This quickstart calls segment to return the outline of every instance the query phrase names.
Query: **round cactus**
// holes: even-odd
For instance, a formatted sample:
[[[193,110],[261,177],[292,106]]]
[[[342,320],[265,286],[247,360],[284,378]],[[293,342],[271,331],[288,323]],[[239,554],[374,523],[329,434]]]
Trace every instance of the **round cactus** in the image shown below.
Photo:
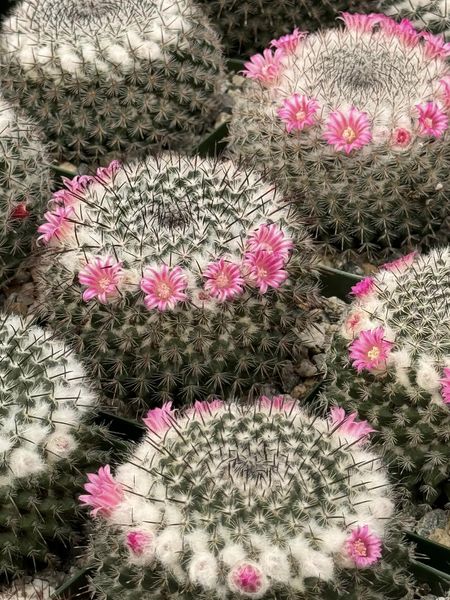
[[[80,483],[81,471],[108,458],[107,439],[103,431],[89,422],[97,404],[97,400],[86,379],[83,368],[67,346],[29,321],[2,315],[0,321],[0,576],[18,575],[23,571],[43,566],[51,560],[52,554],[62,544],[67,545],[74,542],[76,530],[76,516],[80,513],[76,499],[77,487]]]
[[[394,506],[392,492],[380,463],[380,457],[365,446],[371,427],[336,409],[327,420],[306,415],[288,395],[271,398],[262,397],[253,405],[218,401],[198,402],[178,416],[168,405],[150,411],[144,420],[149,432],[127,461],[118,467],[113,478],[108,465],[90,476],[80,501],[91,508],[98,521],[90,549],[92,563],[97,566],[92,585],[101,597],[151,599],[172,597],[194,599],[262,598],[279,600],[304,597],[312,600],[326,598],[381,599],[406,597],[406,581],[400,567],[408,552],[400,545],[393,519]]]
[[[318,302],[316,277],[312,269],[316,253],[301,227],[292,222],[290,210],[282,205],[280,195],[251,172],[243,171],[233,163],[166,155],[123,166],[116,162],[98,170],[96,177],[79,177],[66,184],[67,188],[56,193],[44,224],[39,227],[41,241],[48,246],[36,275],[40,308],[59,330],[65,332],[102,382],[105,393],[114,402],[124,400],[138,408],[169,400],[188,402],[204,396],[254,391],[260,383],[277,382],[299,357],[301,331],[315,316],[307,309]]]
[[[253,57],[246,65],[245,73],[250,80],[244,92],[236,98],[231,134],[233,151],[262,169],[295,199],[300,216],[309,223],[313,233],[323,241],[329,252],[344,251],[346,255],[365,253],[375,260],[401,247],[433,244],[440,236],[440,229],[448,216],[450,134],[448,130],[448,109],[450,105],[450,80],[445,59],[450,51],[442,39],[427,33],[418,34],[407,21],[399,24],[384,15],[351,15],[345,12],[342,17],[346,27],[307,36],[298,30],[276,42],[276,47]]]
[[[0,282],[13,274],[20,263],[30,252],[37,221],[42,218],[43,210],[50,196],[51,175],[47,165],[49,161],[46,150],[41,140],[41,134],[33,124],[25,118],[18,116],[7,102],[0,98]]]
[[[214,120],[220,108],[223,79],[223,61],[217,36],[199,10],[188,0],[64,0],[63,4],[51,0],[23,0],[4,22],[0,39],[2,54],[1,80],[5,95],[43,124],[54,156],[60,161],[102,163],[122,155],[131,156],[163,146],[186,148],[192,147]]]
[[[377,430],[376,439],[383,446],[393,470],[401,482],[427,502],[433,502],[446,486],[449,497],[450,453],[450,250],[446,248],[422,256],[408,255],[384,266],[379,273],[358,283],[353,289],[355,300],[343,325],[341,334],[334,343],[329,364],[331,399],[346,409],[357,410],[360,416],[369,420]],[[327,405],[331,402],[326,392]]]
[[[447,0],[384,0],[381,4],[382,11],[391,16],[401,18],[406,18],[412,21],[413,24],[420,29],[426,29],[438,34],[443,34],[446,40],[450,40],[450,7]]]

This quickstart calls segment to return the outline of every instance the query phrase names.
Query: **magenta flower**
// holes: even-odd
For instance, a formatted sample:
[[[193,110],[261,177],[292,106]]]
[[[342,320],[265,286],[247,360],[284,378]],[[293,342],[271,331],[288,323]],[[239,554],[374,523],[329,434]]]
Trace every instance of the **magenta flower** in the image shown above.
[[[420,39],[420,34],[415,28],[411,21],[407,19],[401,19],[400,23],[396,24],[396,34],[404,43],[410,47],[415,47],[419,43]]]
[[[382,20],[382,16],[376,13],[364,14],[342,12],[340,17],[344,22],[345,26],[349,29],[361,32],[371,32],[375,26]]]
[[[446,43],[442,35],[434,35],[428,32],[421,32],[420,35],[423,40],[425,40],[424,49],[426,56],[431,59],[439,57],[444,59],[450,56],[450,43]]]
[[[84,490],[89,493],[82,495],[79,498],[83,506],[89,506],[94,507],[90,514],[94,516],[100,515],[104,517],[108,517],[114,508],[118,506],[122,501],[124,497],[124,493],[122,485],[116,481],[111,475],[110,466],[108,465],[99,468],[98,474],[90,473],[86,475],[90,483],[84,484]]]
[[[288,278],[288,273],[284,269],[284,259],[276,254],[270,254],[264,251],[259,250],[254,252],[249,252],[245,257],[244,266],[249,282],[253,285],[257,286],[262,294],[266,293],[269,288],[277,288]]]
[[[449,404],[450,404],[450,368],[446,367],[443,371],[443,377],[440,381],[441,385],[441,390],[442,396],[444,403]]]
[[[188,284],[187,279],[180,267],[176,266],[171,269],[165,264],[158,268],[147,268],[140,283],[141,290],[146,294],[144,300],[146,306],[149,310],[156,308],[160,311],[164,311],[168,309],[173,309],[177,303],[181,302],[187,299],[185,291]]]
[[[44,244],[48,244],[51,240],[55,239],[59,241],[63,239],[73,230],[74,224],[69,220],[75,211],[72,207],[59,206],[53,211],[49,211],[44,214],[45,222],[38,227],[38,231],[41,235],[38,236],[38,241],[42,241]]]
[[[56,202],[64,206],[68,206],[72,205],[83,198],[83,193],[91,184],[94,180],[93,177],[84,175],[80,176],[76,176],[72,179],[64,177],[63,182],[65,189],[59,190],[53,194],[51,202]]]
[[[417,255],[416,250],[406,255],[388,263],[383,264],[380,268],[381,269],[393,272],[403,271],[410,267],[413,263]]]
[[[280,109],[278,109],[277,113],[279,117],[286,125],[286,130],[290,133],[294,130],[302,130],[306,127],[313,125],[316,120],[315,114],[319,108],[319,104],[317,100],[303,95],[295,94],[292,96],[284,100]]]
[[[392,132],[390,140],[391,148],[401,150],[408,148],[410,146],[412,139],[412,132],[406,128],[400,127],[396,127]]]
[[[446,107],[450,109],[450,76],[445,76],[439,81],[442,91],[442,96]]]
[[[350,537],[346,541],[345,545],[348,555],[354,562],[357,567],[364,568],[376,563],[381,558],[382,552],[382,543],[380,538],[369,530],[369,526],[365,525],[352,530]]]
[[[429,136],[437,138],[443,135],[448,127],[448,117],[439,106],[436,102],[432,101],[417,105],[416,104],[419,114],[418,120],[419,124],[419,133],[424,136]]]
[[[269,225],[263,224],[258,229],[251,233],[246,243],[247,250],[251,252],[262,251],[279,256],[282,260],[287,260],[290,251],[294,246],[293,241],[285,235],[283,231],[278,225],[274,224]]]
[[[249,61],[244,64],[245,69],[241,72],[248,78],[257,80],[266,85],[271,85],[275,83],[279,76],[281,69],[281,61],[285,55],[282,49],[277,49],[273,52],[269,49],[265,49],[263,54],[256,54],[251,57]]]
[[[360,281],[351,288],[351,294],[359,298],[366,296],[373,292],[375,284],[373,277],[367,277]]]
[[[353,341],[349,348],[353,366],[360,372],[364,370],[374,371],[385,370],[388,357],[392,347],[393,343],[384,339],[385,333],[383,327],[379,327],[373,330],[368,330],[362,331],[357,339]]]
[[[105,304],[112,298],[118,295],[119,287],[123,274],[122,263],[116,261],[110,255],[105,257],[96,257],[83,268],[78,274],[78,278],[81,285],[87,286],[87,288],[83,293],[82,297],[84,301],[88,301],[92,299],[97,298],[100,303]]]
[[[221,302],[231,299],[239,295],[243,292],[244,280],[241,275],[240,269],[239,265],[229,262],[222,258],[215,262],[208,264],[203,275],[206,280],[204,288],[212,297],[217,299]]]
[[[116,172],[122,168],[122,164],[119,160],[114,160],[106,167],[101,167],[97,168],[96,175],[95,177],[104,183],[112,179]]]
[[[337,430],[345,434],[347,434],[363,442],[374,430],[367,421],[354,421],[358,416],[356,412],[347,415],[343,408],[334,407],[330,410],[329,419],[330,423],[333,430]]]
[[[159,407],[149,410],[146,416],[143,420],[148,429],[152,432],[159,434],[164,433],[171,428],[175,420],[175,413],[172,409],[172,402],[170,401],[163,404],[163,405],[160,409]]]
[[[12,220],[21,220],[25,219],[29,217],[30,213],[25,202],[21,202],[17,204],[16,204],[11,211],[9,217]]]
[[[130,531],[126,534],[125,543],[126,545],[131,552],[137,556],[141,556],[144,552],[153,546],[154,536],[150,532],[136,531]]]
[[[265,578],[260,568],[255,564],[248,562],[244,562],[232,568],[229,574],[229,580],[232,588],[248,595],[257,594],[265,585]]]
[[[359,149],[370,142],[372,138],[370,124],[366,113],[361,112],[353,107],[346,111],[333,111],[328,117],[325,131],[323,135],[324,139],[338,151],[342,150],[348,155],[353,149]]]
[[[270,44],[274,48],[282,50],[286,54],[290,54],[294,53],[301,39],[305,38],[307,36],[307,32],[302,32],[296,27],[293,32],[290,34],[282,36],[280,38],[272,40]]]
[[[216,399],[209,401],[195,401],[193,408],[193,412],[199,415],[210,415],[223,408],[224,402],[220,400]]]
[[[266,396],[261,396],[258,401],[262,407],[268,409],[279,410],[290,411],[295,404],[294,400],[288,400],[284,395],[274,396],[274,397],[270,398]]]

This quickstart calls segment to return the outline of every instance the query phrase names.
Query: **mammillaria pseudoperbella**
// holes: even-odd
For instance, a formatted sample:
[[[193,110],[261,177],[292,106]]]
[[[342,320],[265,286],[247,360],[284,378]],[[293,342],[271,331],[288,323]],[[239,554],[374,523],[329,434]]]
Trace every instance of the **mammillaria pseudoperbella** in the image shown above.
[[[38,307],[74,344],[102,382],[105,393],[113,404],[122,401],[130,412],[166,401],[190,402],[201,396],[248,392],[265,383],[279,383],[284,371],[293,365],[300,350],[300,334],[315,317],[308,309],[318,303],[317,280],[313,270],[315,254],[311,241],[293,218],[278,193],[250,171],[242,170],[233,163],[166,155],[122,166],[116,162],[98,172],[95,177],[77,177],[55,194],[44,224],[39,227],[41,242],[47,245],[37,277],[39,290]]]
[[[408,553],[400,543],[397,527],[393,525],[394,499],[379,456],[365,446],[372,427],[335,408],[327,420],[307,415],[288,395],[270,398],[262,397],[254,404],[215,401],[196,403],[179,415],[171,410],[170,404],[150,411],[144,420],[149,430],[128,461],[121,464],[113,476],[108,465],[90,475],[80,502],[89,507],[97,520],[87,557],[95,567],[91,586],[100,597],[149,599],[172,598],[211,600],[248,598],[281,599],[363,598],[370,599],[407,598],[408,584],[401,567]]]
[[[410,19],[416,28],[428,30],[438,34],[443,34],[446,40],[449,41],[450,25],[450,7],[447,0],[383,0],[380,5],[382,12],[399,19],[404,18]]]
[[[312,232],[323,241],[330,252],[343,251],[347,254],[368,254],[371,259],[378,259],[401,247],[435,244],[448,214],[449,180],[449,154],[448,109],[450,105],[450,79],[446,61],[450,48],[441,38],[428,33],[419,34],[406,19],[399,23],[381,14],[360,15],[343,13],[344,29],[328,30],[309,36],[297,30],[272,44],[273,48],[251,58],[244,70],[250,80],[241,95],[236,95],[231,140],[234,153],[251,161],[295,198],[300,217],[309,222]]]
[[[91,424],[89,420],[97,407],[97,400],[87,381],[83,367],[72,355],[72,350],[30,321],[3,314],[0,318],[0,577],[16,576],[52,561],[52,552],[57,549],[59,544],[68,545],[75,539],[75,524],[78,511],[75,493],[80,481],[80,470],[99,464],[109,457],[107,438],[101,429]]]
[[[220,108],[223,79],[223,61],[218,38],[203,14],[188,0],[66,0],[62,3],[51,0],[23,0],[3,23],[0,41],[2,52],[1,79],[4,93],[43,125],[53,154],[57,159],[78,163],[106,162],[124,155],[128,157],[161,147],[192,148],[214,120]]]
[[[450,458],[450,331],[450,250],[446,248],[432,251],[429,255],[418,256],[411,254],[386,265],[373,277],[367,278],[352,288],[355,298],[341,332],[334,342],[329,363],[330,399],[347,410],[357,410],[361,418],[369,419],[377,431],[375,438],[383,447],[393,470],[401,482],[427,502],[433,502],[441,492],[449,494]],[[331,402],[326,391],[327,405]]]

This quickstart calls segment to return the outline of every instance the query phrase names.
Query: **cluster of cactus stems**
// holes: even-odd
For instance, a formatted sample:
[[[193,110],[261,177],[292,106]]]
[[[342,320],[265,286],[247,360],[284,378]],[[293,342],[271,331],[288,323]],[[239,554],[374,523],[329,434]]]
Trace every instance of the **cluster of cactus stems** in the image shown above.
[[[227,162],[167,155],[121,166],[117,161],[97,171],[96,177],[77,177],[54,195],[45,222],[38,228],[44,251],[38,273],[38,310],[72,341],[78,351],[86,358],[111,402],[129,401],[131,410],[173,399],[180,402],[193,401],[197,397],[252,392],[261,384],[280,382],[284,370],[290,368],[300,354],[300,334],[315,315],[309,308],[318,302],[317,281],[313,268],[316,254],[310,241],[274,188],[262,182],[260,176]]]
[[[450,104],[450,79],[446,59],[450,53],[450,47],[441,37],[416,31],[407,19],[398,23],[385,15],[372,13],[367,15],[342,13],[343,28],[308,35],[299,30],[272,42],[272,47],[253,57],[245,65],[244,73],[249,80],[246,89],[236,99],[230,137],[233,152],[260,168],[295,200],[299,213],[330,252],[364,253],[377,260],[399,248],[407,248],[419,244],[428,247],[441,239],[448,212],[449,176],[448,154],[450,135],[448,131],[448,112]]]
[[[220,108],[223,82],[223,61],[218,37],[202,13],[188,0],[65,0],[63,4],[48,0],[23,0],[4,21],[0,35],[1,60],[0,79],[4,94],[44,126],[52,154],[59,161],[102,163],[123,155],[128,157],[163,147],[186,149],[194,147],[206,130],[211,127]]]
[[[109,465],[90,475],[80,502],[90,509],[97,522],[88,553],[95,567],[91,586],[100,598],[165,598],[202,599],[252,598],[256,599],[321,598],[381,599],[407,597],[409,583],[401,567],[409,552],[401,544],[394,523],[400,516],[394,514],[394,497],[379,456],[367,446],[372,427],[335,408],[326,419],[309,416],[289,396],[261,397],[253,404],[220,401],[198,402],[177,415],[169,403],[150,411],[144,420],[148,430],[144,439],[112,475]]]
[[[329,363],[330,384],[324,398],[326,407],[335,402],[347,410],[357,410],[360,416],[369,420],[377,430],[375,438],[382,446],[396,478],[411,490],[420,500],[433,503],[441,493],[450,497],[449,481],[450,473],[450,340],[449,322],[450,310],[450,249],[444,248],[422,256],[411,254],[384,266],[377,275],[364,279],[353,288],[354,300],[341,332],[334,342]]]
[[[443,35],[447,41],[450,39],[450,6],[447,0],[383,0],[380,6],[381,10],[388,15],[395,17],[399,19],[406,18],[412,21],[415,27]]]

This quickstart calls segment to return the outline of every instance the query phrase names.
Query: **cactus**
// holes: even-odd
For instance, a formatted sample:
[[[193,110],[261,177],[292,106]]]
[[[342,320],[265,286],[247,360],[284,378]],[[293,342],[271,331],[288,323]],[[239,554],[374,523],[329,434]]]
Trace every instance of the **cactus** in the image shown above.
[[[282,198],[258,176],[231,163],[165,155],[122,166],[116,162],[98,170],[96,177],[78,177],[55,194],[46,222],[39,227],[41,240],[47,247],[37,272],[38,310],[72,341],[99,378],[110,401],[131,412],[165,401],[191,402],[200,396],[254,392],[262,383],[279,381],[300,355],[300,333],[315,317],[307,308],[319,302],[314,264],[315,252],[303,229],[292,221],[289,208],[282,205]]]
[[[86,379],[83,367],[72,355],[71,349],[31,322],[17,317],[2,315],[0,319],[0,576],[8,578],[54,561],[53,554],[61,545],[69,546],[76,538],[76,518],[80,513],[75,493],[80,482],[81,471],[109,458],[107,439],[102,430],[88,421],[97,406],[97,400]]]
[[[189,148],[196,144],[207,128],[212,125],[221,105],[223,78],[223,61],[217,36],[202,13],[188,0],[65,0],[62,4],[49,0],[23,0],[4,22],[0,39],[2,55],[1,80],[5,95],[44,125],[53,155],[58,161],[104,163],[123,155],[128,157],[161,147]]]
[[[0,600],[50,600],[55,589],[49,579],[37,578],[24,578],[13,582],[13,584],[7,587],[0,588]]]
[[[42,216],[44,207],[50,196],[51,175],[49,170],[45,165],[48,161],[46,149],[42,143],[40,133],[30,121],[16,114],[10,105],[0,97],[0,282],[13,275],[21,262],[30,252],[37,222]]]
[[[198,402],[178,415],[167,405],[150,411],[144,420],[149,430],[128,461],[121,464],[112,477],[109,466],[102,467],[97,474],[90,474],[81,501],[98,520],[88,552],[89,563],[94,565],[93,588],[100,598],[145,599],[175,598],[205,600],[239,598],[289,599],[293,598],[371,600],[407,597],[408,583],[401,567],[409,552],[401,545],[394,521],[394,497],[378,455],[365,446],[371,427],[335,410],[327,420],[307,415],[289,396],[261,397],[254,405],[220,401]]]
[[[368,419],[377,430],[375,440],[383,446],[392,469],[399,481],[411,491],[413,498],[431,503],[443,492],[449,494],[450,458],[450,342],[449,328],[450,316],[450,249],[443,248],[422,256],[408,255],[385,266],[378,274],[359,283],[352,289],[355,298],[340,334],[334,341],[329,362],[330,399],[326,398],[326,407],[334,401],[347,410],[357,410],[361,418]]]
[[[384,0],[381,4],[381,10],[387,14],[394,17],[410,19],[415,27],[432,31],[434,33],[443,34],[447,42],[450,38],[450,7],[447,0]]]
[[[359,15],[343,13],[345,27],[308,36],[297,30],[277,42],[277,47],[255,56],[246,64],[247,88],[236,99],[230,137],[234,154],[248,160],[261,169],[295,200],[300,217],[308,222],[314,235],[323,241],[328,253],[342,251],[347,259],[362,253],[372,260],[380,260],[396,251],[420,244],[425,248],[437,243],[445,234],[441,230],[448,215],[449,179],[449,153],[448,108],[450,104],[450,82],[445,58],[450,50],[440,37],[416,32],[408,22],[398,23],[382,14]]]

